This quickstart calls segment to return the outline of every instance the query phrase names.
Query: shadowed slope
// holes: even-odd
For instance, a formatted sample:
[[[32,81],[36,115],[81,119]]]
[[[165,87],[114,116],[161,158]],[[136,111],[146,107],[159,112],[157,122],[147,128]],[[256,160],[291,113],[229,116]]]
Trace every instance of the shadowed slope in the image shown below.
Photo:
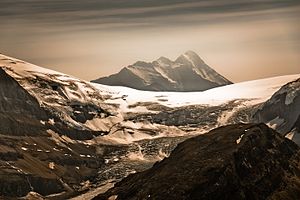
[[[119,183],[105,194],[99,196],[94,199],[106,199],[116,194],[118,199],[126,200],[149,199],[228,199],[294,199],[300,195],[300,182],[299,177],[300,167],[300,159],[299,148],[296,144],[289,140],[284,138],[279,134],[263,124],[240,124],[238,125],[231,125],[215,129],[206,134],[189,139],[178,145],[176,149],[171,153],[170,157],[156,164],[149,170],[129,176]]]

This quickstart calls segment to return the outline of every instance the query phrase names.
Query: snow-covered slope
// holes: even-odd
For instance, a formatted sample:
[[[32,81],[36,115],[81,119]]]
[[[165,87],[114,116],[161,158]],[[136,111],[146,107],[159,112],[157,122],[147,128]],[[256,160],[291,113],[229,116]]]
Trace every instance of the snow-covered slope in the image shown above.
[[[229,81],[207,65],[195,52],[189,51],[180,56],[174,61],[169,60],[168,58],[162,57],[150,63],[139,61],[129,66],[124,68],[118,73],[110,76],[97,79],[92,82],[94,82],[108,85],[119,86],[124,86],[142,90],[157,91],[201,91],[220,86],[231,84],[231,82]]]
[[[14,78],[23,88],[36,98],[40,105],[52,115],[51,124],[59,121],[70,127],[79,130],[93,131],[99,135],[110,134],[121,127],[128,129],[128,125],[127,121],[134,119],[134,124],[129,123],[132,130],[138,135],[138,129],[144,130],[147,123],[154,124],[157,126],[165,125],[167,119],[171,119],[170,113],[173,112],[174,122],[167,125],[176,125],[177,121],[182,121],[185,125],[191,123],[195,126],[203,128],[199,123],[202,121],[210,121],[216,123],[211,128],[233,122],[231,119],[235,117],[235,113],[263,102],[272,96],[273,93],[286,83],[300,77],[300,75],[289,75],[245,82],[223,86],[200,92],[165,92],[143,91],[121,86],[110,86],[83,81],[71,76],[61,73],[36,66],[17,59],[1,55],[0,58],[0,64],[7,74]],[[159,62],[161,66],[169,66],[176,68],[180,66],[180,63],[187,61],[191,63],[191,68],[195,69],[196,63],[204,63],[197,55],[192,52],[188,52],[181,56],[174,62],[162,57],[154,62]],[[184,122],[185,119],[179,120],[178,111],[187,113],[181,117],[189,118],[193,121]],[[212,73],[208,73],[208,68],[201,72],[207,79],[211,79]],[[206,113],[203,119],[196,114],[202,111]],[[139,136],[133,140],[145,138],[144,131]],[[151,118],[151,120],[145,120],[140,124],[136,124],[146,117]],[[187,116],[192,110],[195,112],[196,116]],[[167,73],[162,71],[167,69],[162,67],[161,74]],[[160,131],[170,129],[160,127]],[[172,77],[164,75],[172,81]],[[123,137],[117,134],[113,134],[117,137]],[[197,125],[193,124],[197,118]],[[170,116],[165,116],[166,111]],[[172,132],[180,132],[177,129]],[[122,134],[126,134],[123,130]]]
[[[289,75],[256,80],[238,83],[220,87],[200,92],[154,92],[137,90],[125,87],[109,86],[98,84],[93,84],[93,86],[97,88],[105,94],[110,95],[112,98],[106,100],[106,102],[120,104],[124,112],[131,111],[129,106],[142,102],[150,102],[157,103],[169,107],[178,107],[192,105],[198,105],[202,104],[211,106],[215,106],[235,100],[247,100],[249,103],[254,104],[262,103],[272,96],[273,93],[277,91],[280,87],[288,82],[296,79],[300,77],[300,73],[295,75]]]
[[[94,83],[94,87],[98,88],[101,93],[109,97],[103,102],[116,105],[123,116],[125,120],[130,120],[136,123],[145,123],[174,126],[190,134],[195,134],[204,133],[214,128],[224,125],[235,123],[246,123],[252,121],[252,116],[259,105],[271,97],[273,93],[277,91],[281,86],[288,82],[299,78],[300,74],[297,74],[244,82],[220,87],[201,92],[161,92],[141,91],[125,87],[109,86]],[[120,135],[117,136],[111,135],[106,137],[120,139]]]
[[[114,108],[103,103],[103,96],[99,93],[98,89],[88,82],[80,80],[71,76],[51,70],[39,67],[17,59],[2,55],[0,55],[0,65],[8,75],[15,79],[19,84],[39,102],[40,106],[48,111],[52,115],[53,119],[51,119],[52,123],[60,121],[70,128],[81,130],[93,131],[98,134],[109,132],[109,128],[121,118],[114,110]]]

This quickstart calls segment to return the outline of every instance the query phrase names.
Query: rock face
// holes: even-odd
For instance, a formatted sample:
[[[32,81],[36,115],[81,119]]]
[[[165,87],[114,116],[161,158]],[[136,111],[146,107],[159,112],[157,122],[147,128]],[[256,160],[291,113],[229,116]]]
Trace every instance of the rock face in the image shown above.
[[[280,133],[284,135],[289,134],[288,137],[295,141],[299,146],[300,142],[300,128],[299,124],[300,118],[300,79],[296,80],[288,83],[283,86],[267,101],[257,111],[254,116],[254,120],[257,122],[261,122],[266,123]]]
[[[113,121],[119,119],[115,115],[114,108],[103,103],[103,98],[98,89],[95,88],[89,83],[61,73],[49,70],[9,57],[0,55],[1,76],[3,77],[2,84],[3,89],[1,101],[6,104],[18,105],[18,108],[5,106],[4,105],[3,110],[9,117],[10,113],[9,110],[12,110],[11,114],[15,112],[21,113],[26,112],[22,115],[14,116],[14,120],[18,117],[24,117],[24,119],[32,119],[31,115],[37,119],[40,126],[46,125],[51,126],[58,133],[66,135],[71,138],[81,140],[86,139],[90,139],[97,135],[106,134]],[[14,91],[22,91],[17,93]],[[35,119],[32,123],[37,121]]]
[[[125,86],[141,90],[158,91],[201,91],[220,86],[226,85],[232,83],[207,65],[197,54],[191,51],[189,51],[179,57],[174,62],[165,57],[161,57],[157,60],[150,63],[139,61],[129,66],[124,68],[118,73],[110,76],[97,79],[92,82],[115,86]]]
[[[215,129],[206,134],[189,139],[178,145],[169,157],[160,162],[155,164],[151,169],[136,174],[130,175],[117,184],[107,192],[95,198],[103,200],[114,197],[124,200],[147,199],[216,199],[295,199],[299,198],[300,192],[300,156],[299,147],[294,143],[263,124],[240,124],[238,125],[231,125]]]
[[[36,99],[29,95],[27,91],[20,86],[12,77],[8,76],[4,70],[0,67],[0,84],[1,88],[0,93],[0,119],[1,123],[0,130],[1,134],[14,135],[39,135],[43,129],[40,120],[46,121],[48,119],[44,110],[40,108],[40,106]]]
[[[19,60],[0,55],[0,197],[21,197],[32,191],[45,195],[64,192],[61,200],[77,192],[81,189],[83,182],[96,175],[100,167],[104,165],[103,152],[100,156],[94,144],[87,144],[82,141],[91,139],[98,135],[106,134],[107,129],[117,116],[113,116],[112,110],[109,106],[101,105],[102,97],[99,92],[87,83],[62,74],[34,66]],[[99,123],[94,124],[93,119]]]

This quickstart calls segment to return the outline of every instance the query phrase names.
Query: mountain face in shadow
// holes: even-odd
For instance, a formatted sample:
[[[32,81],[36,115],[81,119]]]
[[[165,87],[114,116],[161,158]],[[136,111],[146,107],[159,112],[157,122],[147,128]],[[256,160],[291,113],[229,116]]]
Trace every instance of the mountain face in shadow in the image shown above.
[[[158,91],[201,91],[224,85],[231,84],[231,82],[219,74],[213,69],[208,66],[194,51],[188,51],[180,56],[174,61],[169,60],[168,58],[162,57],[150,63],[139,61],[129,66],[122,69],[119,73],[97,79],[92,82],[108,85],[117,86],[125,86],[141,90]]]
[[[95,198],[102,200],[110,198],[126,200],[149,199],[165,200],[172,199],[256,199],[296,199],[300,194],[299,163],[300,156],[299,147],[293,142],[263,124],[239,124],[221,127],[213,130],[206,134],[197,136],[180,143],[174,150],[169,157],[160,162],[156,163],[151,169],[131,175],[124,179],[107,192]]]
[[[87,145],[82,142],[91,139],[96,136],[105,134],[105,127],[100,127],[103,120],[107,123],[118,117],[112,116],[107,106],[101,104],[102,100],[102,95],[88,83],[63,74],[35,66],[26,62],[5,56],[0,54],[0,170],[0,199],[15,199],[26,195],[30,192],[36,192],[44,196],[57,193],[61,194],[60,199],[66,199],[68,195],[72,195],[77,192],[80,185],[86,179],[97,174],[98,169],[105,165],[103,157],[97,155],[96,147],[92,144]],[[94,120],[98,121],[98,126],[87,124]]]
[[[278,91],[273,94],[271,98],[264,103],[257,111],[254,115],[254,121],[258,122],[262,122],[267,124],[283,135],[287,135],[291,139],[299,145],[300,145],[300,79],[298,79],[288,83],[281,87]]]

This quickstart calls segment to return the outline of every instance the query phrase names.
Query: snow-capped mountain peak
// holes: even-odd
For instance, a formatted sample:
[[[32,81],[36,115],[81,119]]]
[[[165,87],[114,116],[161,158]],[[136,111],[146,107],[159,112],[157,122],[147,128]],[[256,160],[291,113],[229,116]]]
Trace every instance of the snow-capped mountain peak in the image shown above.
[[[192,67],[193,66],[194,67],[198,65],[205,65],[205,63],[199,56],[199,55],[192,51],[188,51],[186,52],[177,58],[175,62],[181,63],[184,64],[190,63]]]
[[[193,51],[188,51],[183,54],[173,61],[165,57],[161,57],[152,62],[147,62],[139,61],[122,69],[119,73],[106,77],[95,80],[92,82],[115,86],[127,86],[135,89],[155,91],[201,91],[224,85],[231,84],[231,82],[219,74],[211,68]]]
[[[152,62],[155,64],[157,64],[164,67],[171,66],[174,62],[169,59],[165,57],[162,56],[155,61]]]

